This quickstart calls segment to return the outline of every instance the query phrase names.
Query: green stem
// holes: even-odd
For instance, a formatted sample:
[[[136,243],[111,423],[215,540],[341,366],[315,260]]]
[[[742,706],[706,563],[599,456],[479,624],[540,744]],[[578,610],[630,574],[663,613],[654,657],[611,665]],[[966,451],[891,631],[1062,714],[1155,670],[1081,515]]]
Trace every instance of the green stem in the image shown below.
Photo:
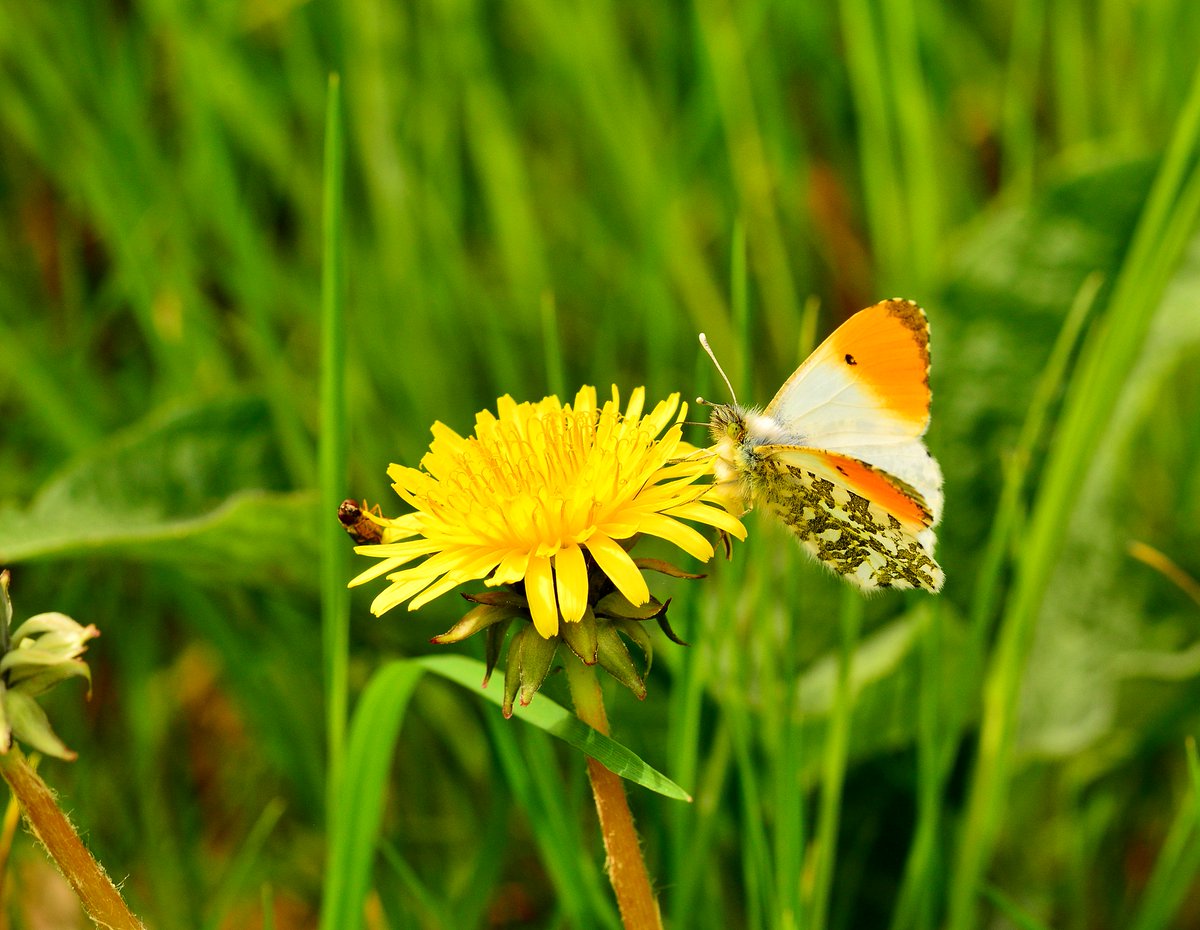
[[[621,778],[596,760],[589,757],[587,763],[607,857],[607,870],[616,895],[622,920],[626,930],[662,930],[661,916],[650,882]],[[568,655],[565,664],[569,686],[578,717],[599,732],[608,735],[609,728],[600,687],[593,667],[584,665],[575,655]]]
[[[319,458],[322,622],[326,680],[326,722],[328,743],[327,788],[328,819],[331,824],[338,801],[348,704],[349,594],[346,588],[346,538],[334,515],[347,487],[347,453],[345,376],[344,277],[342,257],[343,175],[344,155],[340,77],[331,73],[328,84],[324,173],[320,415]]]
[[[0,754],[0,771],[17,799],[32,831],[74,890],[92,921],[107,930],[144,930],[144,926],[131,912],[117,889],[98,862],[89,853],[67,816],[58,806],[52,791],[27,762],[19,748],[13,745],[7,753]]]
[[[839,660],[834,697],[825,741],[820,804],[816,830],[815,857],[809,925],[814,930],[825,930],[828,922],[828,910],[837,850],[837,837],[840,820],[842,791],[848,759],[850,728],[855,696],[853,686],[853,662],[864,612],[864,605],[861,593],[848,587],[843,594],[840,619],[841,633]]]

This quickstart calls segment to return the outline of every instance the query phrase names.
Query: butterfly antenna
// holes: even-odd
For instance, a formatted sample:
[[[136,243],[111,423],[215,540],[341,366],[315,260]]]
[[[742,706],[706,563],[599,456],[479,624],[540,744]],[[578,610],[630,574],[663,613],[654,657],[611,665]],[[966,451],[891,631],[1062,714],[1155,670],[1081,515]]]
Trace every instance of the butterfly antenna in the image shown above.
[[[703,348],[713,362],[725,383],[735,404],[737,403],[736,394],[729,379],[711,349],[704,333],[699,333],[699,340]],[[698,398],[698,402],[707,403],[702,401]]]

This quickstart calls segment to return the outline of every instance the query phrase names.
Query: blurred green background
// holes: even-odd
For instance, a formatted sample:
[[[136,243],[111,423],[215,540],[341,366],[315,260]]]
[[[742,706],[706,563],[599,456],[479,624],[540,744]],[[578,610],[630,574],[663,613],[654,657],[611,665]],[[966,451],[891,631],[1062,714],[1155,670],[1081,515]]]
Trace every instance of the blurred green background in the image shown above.
[[[1195,241],[1199,19],[1190,0],[730,2],[468,1],[0,3],[0,563],[13,569],[17,617],[54,609],[99,626],[90,703],[68,688],[46,703],[78,762],[45,761],[41,770],[137,911],[154,927],[315,927],[325,870],[325,748],[318,539],[334,516],[317,507],[323,146],[327,74],[340,72],[344,95],[348,494],[397,510],[384,469],[418,462],[435,419],[462,431],[501,393],[528,400],[589,384],[726,399],[695,338],[705,330],[743,400],[765,403],[806,351],[849,313],[889,295],[920,301],[932,322],[934,417],[928,441],[948,476],[938,554],[949,579],[941,597],[884,595],[859,606],[764,518],[704,582],[661,584],[688,650],[661,641],[645,703],[610,692],[615,736],[696,795],[689,806],[632,787],[632,802],[670,927],[867,927],[1184,927],[1200,925],[1200,805],[1185,753],[1200,698],[1200,252]],[[452,684],[430,679],[419,686],[399,739],[367,922],[373,927],[616,927],[581,758]],[[355,695],[384,659],[425,653],[462,610],[456,598],[375,620],[363,589],[352,603],[350,686]],[[52,904],[53,874],[21,835],[6,878],[9,925],[31,928]],[[837,653],[860,613],[849,716],[837,724]],[[825,736],[847,736],[845,777]]]

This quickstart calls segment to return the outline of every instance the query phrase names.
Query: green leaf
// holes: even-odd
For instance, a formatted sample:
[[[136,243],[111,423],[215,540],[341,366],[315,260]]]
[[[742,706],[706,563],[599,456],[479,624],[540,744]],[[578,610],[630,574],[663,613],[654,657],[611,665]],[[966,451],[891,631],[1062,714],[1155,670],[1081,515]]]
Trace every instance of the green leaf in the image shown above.
[[[522,708],[517,718],[559,738],[598,761],[623,778],[670,798],[691,801],[691,796],[678,785],[648,765],[632,751],[583,723],[574,715],[542,694],[527,707]],[[427,669],[468,689],[497,705],[502,703],[502,695],[496,690],[480,689],[478,683],[483,679],[484,667],[480,661],[461,656],[447,655],[443,656],[428,656],[413,660]]]
[[[422,668],[410,661],[395,661],[381,668],[371,679],[358,702],[351,720],[341,780],[341,796],[332,814],[330,846],[320,924],[322,930],[357,930],[362,924],[363,904],[368,888],[382,814],[386,784],[398,734],[409,699],[423,672]]]
[[[70,761],[76,759],[76,754],[67,747],[54,732],[44,711],[32,697],[20,691],[9,689],[3,695],[5,713],[14,738],[47,755]]]
[[[261,400],[243,399],[200,406],[143,423],[76,459],[38,492],[27,510],[0,510],[0,564],[104,553],[143,561],[172,563],[220,573],[222,580],[261,579],[268,574],[276,581],[312,585],[314,499],[311,494],[270,490],[282,471],[271,448],[269,414]]]

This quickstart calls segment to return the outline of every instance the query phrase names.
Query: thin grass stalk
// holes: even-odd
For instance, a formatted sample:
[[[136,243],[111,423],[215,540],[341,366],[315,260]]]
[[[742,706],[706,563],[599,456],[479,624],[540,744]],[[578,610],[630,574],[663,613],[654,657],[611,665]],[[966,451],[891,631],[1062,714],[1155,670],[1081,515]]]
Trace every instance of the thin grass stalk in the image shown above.
[[[998,603],[1001,578],[1021,510],[1022,497],[1035,450],[1043,439],[1053,403],[1060,394],[1085,322],[1089,318],[1102,282],[1100,274],[1092,274],[1082,284],[1062,325],[1036,386],[1006,469],[996,511],[973,592],[968,627],[973,647],[967,655],[981,658],[991,631],[990,621]],[[966,680],[974,680],[974,673],[967,673]]]
[[[885,285],[908,264],[907,232],[897,218],[907,215],[902,192],[904,188],[896,160],[897,144],[893,135],[886,97],[888,78],[884,71],[884,53],[871,4],[863,0],[841,0],[839,5],[849,81],[858,121],[858,149],[860,153],[863,191],[867,221],[878,277]]]
[[[587,763],[607,858],[607,869],[617,900],[625,930],[663,930],[658,905],[653,892],[621,778],[590,756]],[[594,667],[585,665],[573,655],[567,655],[565,661],[568,682],[579,719],[607,736],[609,728],[600,687]]]
[[[853,683],[853,663],[864,613],[864,603],[860,592],[847,586],[843,593],[840,614],[840,637],[839,660],[834,696],[824,744],[820,803],[817,821],[812,872],[813,882],[806,926],[814,930],[825,930],[828,923],[829,904],[837,853],[837,839],[840,822],[841,802],[848,757],[850,727],[855,699]]]
[[[803,925],[802,869],[805,838],[805,789],[803,775],[803,731],[798,701],[793,691],[788,695],[786,685],[782,707],[784,714],[778,753],[774,766],[775,772],[774,876],[777,902],[778,926],[783,930],[799,930]],[[794,671],[787,681],[795,681]]]
[[[1081,0],[1058,0],[1051,8],[1052,23],[1051,48],[1054,72],[1054,91],[1058,141],[1059,147],[1066,148],[1080,143],[1091,137],[1091,110],[1094,98],[1093,93],[1080,93],[1080,88],[1090,85],[1088,73],[1088,55],[1095,52],[1094,45],[1085,34],[1090,19]]]
[[[552,753],[547,750],[546,741],[532,734],[524,741],[527,758],[523,758],[517,734],[509,722],[487,714],[484,719],[498,764],[520,807],[526,812],[539,853],[555,890],[557,899],[569,926],[588,926],[598,921],[601,926],[615,930],[620,926],[617,914],[594,871],[585,871],[580,853],[581,838],[571,829]]]
[[[772,875],[768,846],[763,819],[762,791],[759,781],[759,767],[753,758],[752,741],[752,730],[744,707],[736,704],[737,698],[726,700],[725,716],[728,720],[737,771],[741,807],[742,871],[745,888],[745,926],[750,930],[762,928],[767,915],[774,913],[771,889],[767,886]]]
[[[321,604],[326,683],[327,777],[327,818],[332,824],[338,805],[348,702],[347,675],[349,640],[349,593],[346,585],[348,544],[335,516],[347,485],[346,457],[348,449],[346,423],[343,240],[343,170],[344,152],[340,76],[333,74],[328,79],[324,173],[320,399],[319,474],[320,485],[319,536],[321,543]]]
[[[887,86],[892,90],[886,97],[898,144],[907,195],[903,220],[907,225],[909,276],[916,291],[922,291],[928,287],[934,271],[941,239],[943,183],[939,177],[943,162],[935,146],[940,134],[934,129],[929,89],[922,67],[915,0],[894,0],[880,5],[882,17],[881,38],[887,49],[884,62],[891,76]]]
[[[1013,11],[1010,53],[1001,116],[1001,143],[1004,180],[1014,198],[1020,202],[1027,200],[1032,193],[1037,139],[1035,120],[1039,64],[1044,37],[1046,15],[1042,0],[1019,0]]]
[[[1187,757],[1189,776],[1189,790],[1171,825],[1144,892],[1130,930],[1154,930],[1171,925],[1174,916],[1200,868],[1200,765],[1194,740],[1189,738],[1187,745]]]
[[[1014,587],[985,685],[982,728],[951,892],[949,922],[950,930],[965,930],[974,925],[976,896],[993,849],[1005,802],[1021,679],[1038,612],[1082,482],[1165,289],[1170,272],[1179,261],[1200,216],[1200,172],[1195,165],[1200,143],[1200,70],[1198,66],[1183,109],[1109,301],[1109,312],[1084,350],[1079,369],[1070,386],[1060,426],[1026,535]]]
[[[143,924],[131,912],[116,887],[98,862],[92,857],[65,813],[59,808],[53,793],[28,763],[20,749],[15,744],[5,753],[0,754],[0,771],[20,805],[29,826],[78,897],[88,915],[98,926],[115,930],[144,930]]]
[[[286,808],[285,802],[277,797],[267,802],[250,831],[240,843],[233,861],[226,869],[225,874],[220,883],[209,895],[209,911],[204,924],[205,930],[216,930],[227,925],[240,894],[245,890],[249,877],[262,858],[265,845]]]
[[[735,384],[740,396],[748,397],[752,390],[753,374],[750,367],[749,350],[751,343],[750,328],[751,324],[748,289],[747,252],[746,228],[740,219],[734,223],[730,255],[730,294],[731,322],[737,347]]]
[[[697,19],[710,66],[733,178],[741,213],[754,249],[748,254],[755,270],[766,329],[775,343],[785,345],[799,306],[788,251],[774,198],[778,186],[777,169],[768,156],[761,130],[757,99],[751,82],[748,66],[750,55],[740,16],[745,8],[725,0],[708,0],[697,5]]]
[[[1046,925],[1040,922],[1021,907],[1008,896],[993,886],[984,886],[983,893],[994,906],[1019,930],[1051,930]]]
[[[942,856],[939,844],[943,813],[942,798],[948,767],[943,749],[946,742],[945,729],[939,717],[942,704],[942,632],[941,601],[935,601],[931,607],[921,637],[920,676],[917,713],[917,823],[905,870],[903,882],[892,917],[891,930],[931,930],[935,925],[938,879]]]
[[[544,361],[546,372],[546,382],[549,393],[562,398],[566,397],[567,384],[561,348],[557,304],[554,292],[545,289],[542,294],[540,303]]]
[[[697,849],[705,820],[704,812],[709,806],[704,786],[698,783],[699,755],[702,743],[701,724],[701,710],[707,682],[707,651],[698,647],[675,652],[677,668],[673,670],[672,686],[669,693],[669,711],[671,772],[682,785],[696,785],[696,802],[691,805],[674,805],[668,810],[673,894],[670,899],[670,924],[678,926],[691,908],[685,897],[688,885],[685,878],[697,874],[696,861],[703,861],[703,852]],[[684,636],[692,642],[696,641],[695,626],[693,632]]]
[[[709,864],[716,860],[711,854],[722,812],[720,805],[732,763],[732,741],[727,723],[722,718],[712,739],[704,768],[700,776],[696,795],[695,812],[696,824],[691,834],[690,859],[681,865],[677,886],[671,899],[672,927],[686,926],[698,910],[710,913],[715,912],[708,902],[696,905],[701,886],[712,878],[713,872]]]

